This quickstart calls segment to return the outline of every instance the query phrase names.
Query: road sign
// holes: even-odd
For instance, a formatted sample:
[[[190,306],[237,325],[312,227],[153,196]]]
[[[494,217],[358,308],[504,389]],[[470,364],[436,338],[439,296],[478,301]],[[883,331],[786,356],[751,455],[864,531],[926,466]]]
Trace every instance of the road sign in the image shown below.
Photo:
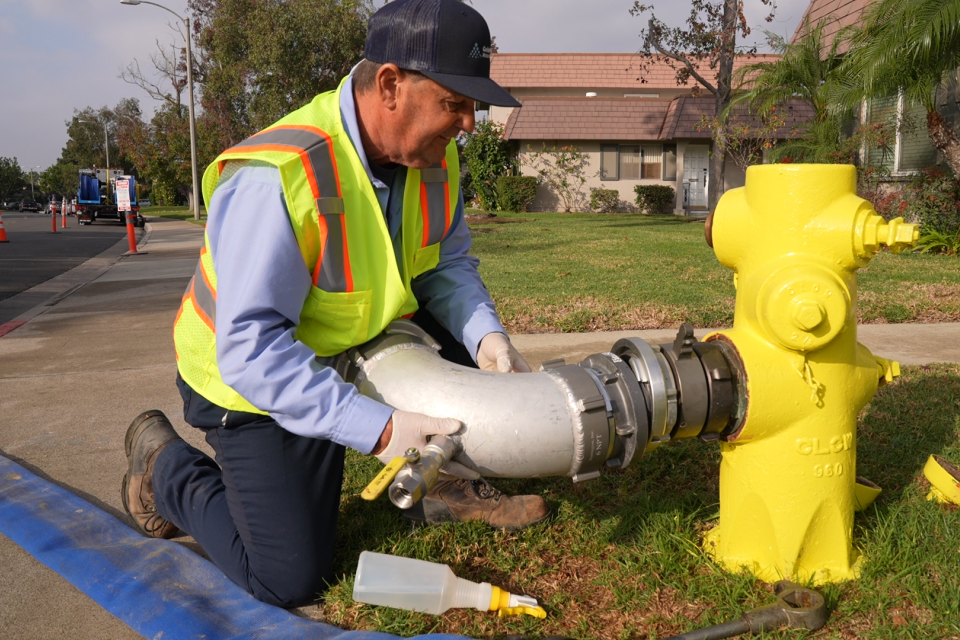
[[[116,181],[116,192],[119,211],[130,211],[131,207],[129,187],[129,181],[127,180],[120,179]]]

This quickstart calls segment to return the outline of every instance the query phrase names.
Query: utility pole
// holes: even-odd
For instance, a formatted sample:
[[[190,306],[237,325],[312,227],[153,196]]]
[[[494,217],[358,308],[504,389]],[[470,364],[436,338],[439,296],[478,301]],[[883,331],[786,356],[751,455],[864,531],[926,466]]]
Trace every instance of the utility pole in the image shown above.
[[[186,31],[185,35],[187,60],[187,73],[189,104],[189,124],[191,148],[191,166],[193,210],[195,220],[200,220],[199,195],[195,123],[194,96],[192,70],[192,59],[190,25],[190,17],[182,17],[174,11],[163,5],[147,0],[120,0],[121,4],[135,6],[141,4],[148,4],[159,7],[173,14],[184,23]]]

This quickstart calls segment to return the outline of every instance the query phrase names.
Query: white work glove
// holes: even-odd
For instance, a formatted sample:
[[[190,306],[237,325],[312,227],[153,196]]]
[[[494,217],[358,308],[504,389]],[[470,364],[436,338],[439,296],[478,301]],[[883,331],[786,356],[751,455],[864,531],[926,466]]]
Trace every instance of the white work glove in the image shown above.
[[[498,332],[492,332],[483,337],[479,345],[477,356],[477,363],[482,370],[506,373],[515,372],[531,372],[530,367],[517,350],[512,345],[505,334]]]
[[[452,435],[461,429],[462,425],[460,421],[449,418],[437,418],[414,412],[395,410],[391,417],[392,429],[392,436],[386,447],[375,455],[383,464],[387,464],[394,458],[403,456],[408,448],[412,447],[422,452],[429,436],[438,435]],[[449,461],[442,469],[443,473],[470,480],[480,479],[480,474],[473,470],[455,461]]]

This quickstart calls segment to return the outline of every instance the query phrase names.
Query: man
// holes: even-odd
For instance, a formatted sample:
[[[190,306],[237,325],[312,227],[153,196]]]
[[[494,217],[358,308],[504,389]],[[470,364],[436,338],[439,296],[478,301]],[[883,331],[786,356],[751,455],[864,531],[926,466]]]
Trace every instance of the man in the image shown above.
[[[489,30],[479,13],[455,0],[395,0],[370,18],[364,59],[338,87],[224,153],[206,171],[202,182],[210,211],[204,249],[174,325],[179,387],[187,423],[204,431],[217,462],[183,442],[158,410],[144,413],[132,422],[125,438],[129,469],[122,486],[123,504],[144,534],[172,538],[180,529],[193,536],[227,576],[265,602],[290,607],[313,601],[333,578],[332,558],[346,446],[386,462],[411,447],[422,448],[430,435],[455,433],[462,426],[457,420],[398,411],[362,396],[323,362],[378,335],[393,319],[410,316],[443,344],[443,357],[498,372],[530,371],[509,341],[470,255],[454,137],[474,128],[475,101],[519,107],[513,98],[489,79]],[[430,521],[480,519],[497,528],[518,529],[548,517],[545,502],[538,496],[504,497],[470,469],[451,461],[444,470],[460,478],[439,482],[415,516]]]

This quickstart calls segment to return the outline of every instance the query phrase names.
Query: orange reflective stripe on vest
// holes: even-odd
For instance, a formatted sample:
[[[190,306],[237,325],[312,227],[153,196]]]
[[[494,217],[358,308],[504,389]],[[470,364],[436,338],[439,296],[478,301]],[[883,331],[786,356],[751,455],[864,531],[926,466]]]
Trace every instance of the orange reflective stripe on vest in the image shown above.
[[[450,200],[447,165],[445,160],[421,171],[421,206],[423,218],[423,235],[421,247],[439,243],[444,237],[449,229],[450,221]]]
[[[187,286],[185,297],[191,301],[197,314],[204,323],[215,333],[216,305],[216,292],[210,283],[203,266],[203,255],[207,252],[204,246],[201,250],[201,257],[197,264],[194,274]]]
[[[332,142],[328,134],[318,128],[305,125],[279,125],[256,134],[221,154],[225,155],[264,151],[295,152],[299,154],[315,201],[321,236],[321,244],[318,260],[312,274],[314,285],[328,292],[353,292],[353,281],[346,238],[345,211],[339,180],[339,175]],[[218,167],[222,173],[222,162]]]

